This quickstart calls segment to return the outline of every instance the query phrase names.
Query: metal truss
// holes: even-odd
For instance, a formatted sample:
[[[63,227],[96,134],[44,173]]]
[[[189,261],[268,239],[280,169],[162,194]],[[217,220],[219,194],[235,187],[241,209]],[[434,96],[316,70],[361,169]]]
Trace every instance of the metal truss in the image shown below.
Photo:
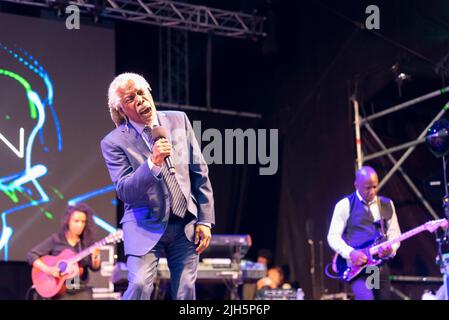
[[[2,1],[51,8],[59,8],[74,5],[78,6],[80,12],[94,14],[103,17],[154,25],[168,27],[229,37],[256,40],[267,35],[263,31],[263,23],[266,19],[265,17],[256,15],[218,9],[202,6],[173,1],[161,0],[81,0],[74,1],[60,0],[0,0]]]
[[[188,53],[189,33],[184,30],[165,28],[160,28],[159,33],[159,100],[170,103],[176,103],[182,105],[189,105],[189,66]]]
[[[174,103],[169,103],[161,101],[156,101],[156,105],[163,108],[170,109],[174,109],[188,111],[195,111],[211,113],[219,114],[224,115],[251,118],[262,119],[263,115],[259,113],[255,113],[242,111],[231,110],[197,106],[189,105],[182,105]]]
[[[357,159],[356,157],[357,168],[360,168],[365,161],[387,155],[393,166],[390,170],[380,182],[378,188],[380,190],[397,170],[401,174],[406,182],[426,209],[434,219],[439,219],[438,215],[401,166],[403,163],[411,154],[415,149],[417,145],[424,142],[426,134],[429,128],[446,113],[449,108],[449,102],[443,106],[441,110],[415,140],[407,142],[398,146],[387,148],[371,126],[369,121],[409,107],[418,103],[449,92],[449,86],[427,94],[389,108],[381,112],[369,116],[365,118],[361,118],[359,114],[359,103],[353,96],[351,99],[353,103],[354,107],[356,142],[356,147]],[[363,126],[368,131],[382,150],[370,155],[364,156],[362,152],[362,142],[360,132]],[[393,153],[403,149],[407,149],[398,161],[392,154]]]
[[[62,15],[68,5],[76,5],[81,13],[86,13],[93,16],[96,20],[100,17],[123,20],[165,27],[160,29],[159,36],[159,100],[158,105],[164,108],[172,108],[181,110],[207,112],[241,117],[262,118],[262,114],[232,110],[212,108],[210,104],[210,88],[208,88],[208,108],[189,105],[189,92],[188,31],[206,33],[210,35],[217,35],[236,38],[256,40],[267,35],[263,31],[263,23],[266,19],[265,17],[211,8],[204,6],[188,4],[180,1],[152,0],[78,0],[74,1],[62,0],[0,0],[0,2],[7,2],[40,7],[58,11]]]

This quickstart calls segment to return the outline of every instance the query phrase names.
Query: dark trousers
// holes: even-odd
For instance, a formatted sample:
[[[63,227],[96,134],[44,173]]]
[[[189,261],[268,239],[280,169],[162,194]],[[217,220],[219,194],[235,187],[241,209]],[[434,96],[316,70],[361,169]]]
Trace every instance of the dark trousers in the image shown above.
[[[154,248],[146,254],[142,256],[127,256],[128,279],[129,281],[128,287],[121,299],[128,300],[149,300],[153,291],[159,258],[165,253],[170,271],[171,283],[171,295],[173,299],[182,300],[192,300],[196,299],[195,283],[197,275],[197,270],[199,259],[194,243],[189,241],[186,237],[184,231],[184,227],[187,221],[184,219],[179,219],[175,218],[170,220],[166,230],[161,238]]]
[[[356,278],[349,283],[353,292],[356,300],[391,300],[390,287],[390,272],[389,268],[387,264],[384,264],[379,267],[379,288],[370,288],[376,282],[372,279],[375,273],[364,270],[361,275]]]

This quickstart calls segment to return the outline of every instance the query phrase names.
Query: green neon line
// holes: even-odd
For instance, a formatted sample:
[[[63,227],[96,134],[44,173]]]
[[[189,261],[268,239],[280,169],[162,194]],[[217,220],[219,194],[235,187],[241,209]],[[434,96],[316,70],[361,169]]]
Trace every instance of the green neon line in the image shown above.
[[[64,195],[57,189],[53,187],[51,187],[52,191],[60,198],[58,199],[62,199],[60,200],[64,199]]]
[[[449,109],[449,103],[447,104],[443,107],[443,110],[446,111]]]
[[[44,213],[44,214],[49,220],[53,219],[53,214],[47,211],[43,208],[40,206],[36,204],[35,207],[39,207],[39,210]],[[19,192],[26,198],[31,202],[37,201],[34,199],[24,192]]]
[[[14,191],[10,191],[2,190],[11,200],[12,202],[17,203],[18,203],[19,200],[15,190]],[[54,215],[50,212],[41,207],[39,207],[40,211],[43,212],[46,217],[51,220],[54,218]],[[16,190],[31,202],[35,201],[32,197],[28,196],[25,192],[18,190]]]
[[[2,190],[5,195],[8,196],[13,203],[18,203],[19,199],[18,201],[18,196],[16,195],[16,191],[10,191]]]
[[[28,94],[31,90],[32,92],[31,86],[24,78],[17,74],[13,72],[4,69],[0,69],[0,75],[3,75],[8,76],[18,81],[25,88],[28,98]],[[27,98],[29,100],[30,116],[33,120],[37,118],[37,110],[36,106],[32,103],[32,101]]]
[[[448,91],[446,88],[442,88],[441,90],[440,88],[440,93],[442,94]]]
[[[44,214],[48,219],[52,220],[54,218],[53,214],[48,211],[44,210]]]

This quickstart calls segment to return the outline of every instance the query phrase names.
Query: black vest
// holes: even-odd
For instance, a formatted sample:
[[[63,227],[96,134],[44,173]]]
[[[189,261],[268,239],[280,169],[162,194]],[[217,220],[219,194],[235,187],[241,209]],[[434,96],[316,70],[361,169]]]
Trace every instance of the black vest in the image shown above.
[[[381,234],[381,229],[380,222],[376,223],[374,221],[372,215],[366,206],[358,199],[356,191],[347,197],[350,204],[350,213],[343,236],[343,238],[348,244],[350,246],[357,249],[365,247],[373,243]],[[387,231],[387,226],[393,214],[393,209],[390,202],[391,200],[385,197],[377,196],[380,215],[384,228],[385,234]]]

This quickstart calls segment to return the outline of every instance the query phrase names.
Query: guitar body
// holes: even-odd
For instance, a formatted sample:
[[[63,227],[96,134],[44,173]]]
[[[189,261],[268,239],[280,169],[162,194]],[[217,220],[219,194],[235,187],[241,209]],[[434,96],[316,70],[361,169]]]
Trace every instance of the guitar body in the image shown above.
[[[344,281],[349,282],[355,278],[363,272],[367,267],[372,266],[376,266],[380,265],[383,261],[382,259],[374,259],[369,253],[369,249],[363,249],[364,253],[367,255],[368,259],[367,263],[361,266],[353,265],[347,260],[342,257],[338,254],[335,255],[333,264],[334,266],[334,270],[338,275],[338,277]]]
[[[41,296],[45,298],[49,298],[61,295],[65,293],[66,289],[65,283],[67,279],[74,277],[73,273],[71,272],[60,277],[54,277],[49,275],[34,266],[32,269],[32,281],[35,289],[39,294]],[[56,256],[52,256],[48,255],[40,258],[46,265],[50,266],[54,266],[58,267],[61,273],[66,272],[70,267],[66,261],[71,258],[73,258],[77,253],[70,249],[64,249],[60,254]]]
[[[338,277],[344,281],[349,282],[356,277],[362,273],[367,267],[372,266],[377,266],[383,262],[381,258],[375,259],[370,252],[370,248],[387,240],[387,239],[383,237],[379,237],[373,241],[366,242],[356,249],[361,251],[367,256],[368,260],[366,264],[360,266],[354,265],[351,263],[350,259],[345,259],[337,253],[333,260],[333,266],[334,272],[338,273]]]

